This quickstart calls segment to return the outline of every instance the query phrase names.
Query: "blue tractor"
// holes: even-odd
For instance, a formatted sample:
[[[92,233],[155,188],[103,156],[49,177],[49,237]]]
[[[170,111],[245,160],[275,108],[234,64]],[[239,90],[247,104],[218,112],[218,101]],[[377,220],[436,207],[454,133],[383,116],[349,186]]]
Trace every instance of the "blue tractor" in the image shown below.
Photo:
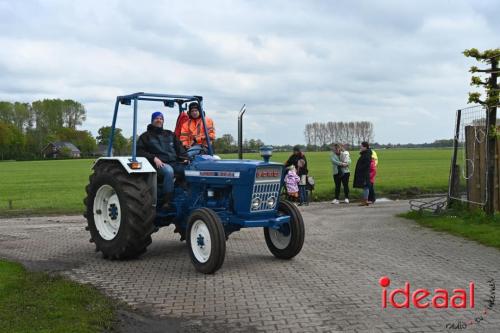
[[[218,270],[224,262],[228,235],[243,228],[263,228],[266,243],[273,256],[282,259],[291,259],[300,252],[304,241],[304,223],[300,212],[295,205],[280,198],[284,175],[284,164],[268,162],[273,152],[271,146],[261,149],[262,160],[222,160],[213,154],[212,144],[207,133],[207,151],[192,158],[185,168],[185,176],[182,182],[176,181],[173,199],[167,210],[162,209],[159,201],[161,190],[155,169],[146,158],[136,156],[137,113],[139,101],[159,102],[168,108],[178,106],[179,113],[185,110],[187,103],[194,101],[199,103],[203,123],[205,123],[202,96],[189,96],[145,93],[141,92],[117,97],[115,105],[110,139],[107,156],[96,160],[87,186],[85,199],[87,227],[97,251],[101,251],[104,258],[115,260],[134,258],[144,253],[152,241],[151,235],[161,227],[175,224],[176,228],[186,239],[192,263],[199,272],[210,274]],[[133,139],[131,156],[112,156],[113,137],[120,104],[133,106]]]

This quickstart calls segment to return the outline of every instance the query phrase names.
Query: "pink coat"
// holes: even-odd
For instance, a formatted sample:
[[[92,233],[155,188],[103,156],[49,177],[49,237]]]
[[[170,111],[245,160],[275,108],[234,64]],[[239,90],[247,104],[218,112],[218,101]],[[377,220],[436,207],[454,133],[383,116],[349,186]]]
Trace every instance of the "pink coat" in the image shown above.
[[[374,159],[372,159],[370,165],[370,183],[374,184],[375,180],[375,178],[377,171],[376,163]]]
[[[300,180],[300,178],[296,173],[295,171],[290,170],[285,177],[285,182],[288,194],[289,193],[294,193],[298,192],[298,184]]]

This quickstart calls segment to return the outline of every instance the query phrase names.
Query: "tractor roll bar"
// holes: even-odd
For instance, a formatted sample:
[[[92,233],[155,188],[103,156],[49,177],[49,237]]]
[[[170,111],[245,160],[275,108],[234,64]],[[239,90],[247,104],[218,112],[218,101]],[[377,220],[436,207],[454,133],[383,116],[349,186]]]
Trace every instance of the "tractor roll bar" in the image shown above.
[[[162,94],[138,92],[129,95],[117,96],[115,104],[113,118],[107,153],[108,158],[112,156],[112,149],[118,111],[120,104],[130,105],[133,99],[133,125],[132,148],[132,161],[135,162],[136,158],[137,114],[138,104],[138,100],[163,102],[170,101],[180,101],[179,108],[181,108],[181,104],[193,101],[197,101],[200,106],[200,114],[204,128],[209,154],[213,156],[213,150],[210,138],[209,137],[203,109],[203,96],[185,95],[178,95]]]

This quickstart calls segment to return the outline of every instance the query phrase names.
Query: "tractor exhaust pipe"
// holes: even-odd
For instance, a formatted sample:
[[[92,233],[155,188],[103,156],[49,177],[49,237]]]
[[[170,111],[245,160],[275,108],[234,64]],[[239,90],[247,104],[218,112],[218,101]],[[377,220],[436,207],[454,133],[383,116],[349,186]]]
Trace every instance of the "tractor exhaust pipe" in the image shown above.
[[[244,103],[242,107],[240,110],[238,117],[238,158],[241,160],[243,157],[243,116],[246,110],[246,106]]]

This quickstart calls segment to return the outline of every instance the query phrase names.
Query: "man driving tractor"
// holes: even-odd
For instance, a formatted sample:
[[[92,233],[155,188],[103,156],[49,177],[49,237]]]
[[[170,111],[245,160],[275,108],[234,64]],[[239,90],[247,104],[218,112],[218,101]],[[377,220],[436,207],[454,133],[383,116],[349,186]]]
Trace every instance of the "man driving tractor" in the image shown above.
[[[187,155],[182,145],[175,135],[169,130],[163,129],[164,119],[162,112],[154,112],[151,117],[151,123],[147,127],[147,131],[141,134],[137,143],[137,155],[147,158],[151,164],[157,168],[159,174],[163,175],[163,188],[164,198],[162,206],[163,209],[168,209],[174,189],[174,174],[183,176],[184,172],[184,165],[187,161]]]

